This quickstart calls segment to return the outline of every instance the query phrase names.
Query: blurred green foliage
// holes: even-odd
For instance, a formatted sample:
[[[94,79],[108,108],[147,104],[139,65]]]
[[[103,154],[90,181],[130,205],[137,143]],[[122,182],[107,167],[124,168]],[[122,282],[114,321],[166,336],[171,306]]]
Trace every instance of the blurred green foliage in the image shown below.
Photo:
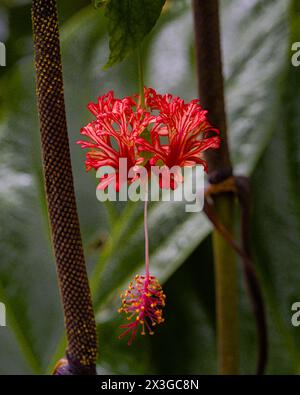
[[[120,318],[116,315],[120,291],[134,274],[142,270],[143,254],[142,209],[140,204],[100,204],[95,197],[96,176],[84,172],[84,152],[75,144],[81,127],[91,118],[85,105],[111,88],[120,96],[132,94],[138,90],[136,58],[134,53],[122,63],[106,71],[102,69],[109,54],[107,27],[102,9],[95,10],[89,1],[68,2],[61,0],[59,6],[66,103],[72,159],[80,220],[99,324],[99,373],[216,373],[216,359],[213,266],[211,253],[210,226],[202,213],[185,213],[182,203],[151,203],[149,222],[152,272],[164,283],[167,295],[166,322],[153,337],[139,339],[131,348],[118,339]],[[252,238],[254,254],[266,301],[270,336],[270,354],[268,374],[298,373],[300,368],[300,330],[290,325],[290,305],[300,298],[298,265],[300,252],[299,159],[299,145],[300,71],[290,66],[290,42],[299,41],[299,8],[294,0],[223,0],[221,13],[227,107],[232,155],[236,172],[251,175],[253,190]],[[63,321],[50,242],[41,168],[39,134],[36,109],[30,10],[30,1],[2,1],[0,6],[1,40],[7,44],[8,66],[0,69],[0,261],[0,301],[7,303],[8,326],[0,329],[0,374],[50,373],[54,362],[63,352]],[[194,65],[192,15],[189,0],[172,0],[145,44],[146,83],[159,91],[177,94],[187,99],[197,97]],[[255,324],[240,272],[241,361],[242,373],[254,373],[256,353]]]

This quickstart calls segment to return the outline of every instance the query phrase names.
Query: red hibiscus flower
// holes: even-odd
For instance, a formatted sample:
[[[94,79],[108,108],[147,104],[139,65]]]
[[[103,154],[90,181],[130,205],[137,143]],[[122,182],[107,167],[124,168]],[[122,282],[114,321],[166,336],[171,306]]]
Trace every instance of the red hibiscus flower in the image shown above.
[[[115,98],[112,91],[98,98],[98,103],[88,103],[88,108],[96,118],[87,125],[81,129],[81,134],[87,137],[87,141],[78,141],[82,148],[89,148],[90,150],[86,155],[86,171],[93,169],[97,170],[103,166],[110,166],[116,171],[112,174],[106,175],[102,177],[98,186],[99,189],[104,189],[113,181],[117,192],[123,182],[131,182],[135,179],[120,180],[119,173],[119,159],[127,159],[127,165],[128,169],[133,168],[143,163],[144,159],[138,154],[136,143],[138,137],[154,119],[149,112],[142,108],[130,97],[126,97],[122,99]]]
[[[142,177],[138,169],[142,164],[146,169],[148,174],[152,174],[150,170],[151,166],[157,166],[159,170],[160,182],[161,187],[175,189],[178,182],[183,182],[180,171],[181,167],[200,165],[207,171],[207,165],[202,155],[205,150],[218,148],[220,143],[219,131],[211,126],[207,119],[207,112],[202,109],[197,99],[186,103],[178,97],[168,94],[162,95],[158,94],[152,89],[145,89],[145,108],[139,105],[139,96],[116,99],[112,91],[98,98],[98,103],[89,103],[88,108],[96,118],[80,130],[81,134],[86,136],[87,140],[78,142],[82,148],[89,148],[86,157],[86,170],[98,169],[104,166],[111,166],[115,172],[102,177],[98,188],[105,189],[113,182],[117,191],[124,183],[129,183],[138,177]],[[127,314],[128,323],[121,326],[124,331],[120,337],[129,335],[128,344],[132,344],[140,327],[143,335],[147,333],[152,334],[155,326],[164,322],[162,310],[165,304],[165,296],[156,278],[150,275],[149,266],[149,251],[147,209],[147,198],[144,205],[145,251],[145,275],[136,276],[134,281],[130,283],[128,290],[122,296],[122,305],[118,312]],[[134,178],[128,179],[128,174],[123,181],[119,168],[120,159],[127,159],[127,169],[133,169]]]
[[[141,137],[137,138],[136,142],[140,151],[146,151],[151,152],[153,156],[150,161],[151,165],[165,166],[168,170],[175,166],[183,167],[199,164],[204,166],[205,171],[207,171],[207,165],[201,154],[206,150],[212,148],[218,148],[220,144],[219,131],[211,126],[206,117],[207,113],[200,105],[198,100],[193,100],[187,103],[178,97],[169,94],[161,95],[157,94],[154,89],[145,89],[145,94],[146,106],[153,112],[158,112],[155,119],[155,123],[150,133],[151,141],[147,141]],[[174,182],[170,184],[174,187]]]
[[[127,318],[130,322],[120,326],[125,331],[118,337],[122,338],[127,335],[130,335],[128,345],[131,345],[137,334],[139,327],[141,328],[141,334],[145,335],[147,331],[150,335],[154,334],[153,330],[155,326],[164,322],[164,319],[162,315],[162,309],[165,305],[165,296],[159,283],[155,277],[148,274],[144,275],[136,275],[134,281],[130,283],[129,288],[121,295],[122,301],[122,305],[118,312],[127,314]]]

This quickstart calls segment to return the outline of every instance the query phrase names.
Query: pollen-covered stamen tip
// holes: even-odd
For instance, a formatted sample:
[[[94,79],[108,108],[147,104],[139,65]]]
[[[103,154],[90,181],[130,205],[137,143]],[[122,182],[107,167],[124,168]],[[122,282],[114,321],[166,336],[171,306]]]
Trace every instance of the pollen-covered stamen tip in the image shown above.
[[[128,288],[125,292],[121,294],[122,304],[118,312],[127,314],[127,320],[131,321],[130,323],[119,326],[125,330],[118,338],[122,338],[127,335],[131,335],[127,345],[131,345],[135,338],[140,325],[142,335],[148,333],[152,335],[154,334],[153,330],[155,326],[164,322],[163,313],[162,309],[165,305],[165,301],[166,297],[158,281],[154,276],[136,275],[133,282],[130,283]]]

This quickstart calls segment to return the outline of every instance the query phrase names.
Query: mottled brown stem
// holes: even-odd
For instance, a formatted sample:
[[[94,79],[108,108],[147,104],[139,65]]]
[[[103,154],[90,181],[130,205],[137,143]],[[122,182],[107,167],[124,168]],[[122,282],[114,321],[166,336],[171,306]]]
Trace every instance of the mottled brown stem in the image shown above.
[[[209,169],[209,182],[214,183],[220,182],[232,175],[232,169],[228,147],[225,108],[220,36],[219,5],[217,0],[193,0],[197,70],[199,93],[202,106],[208,110],[209,119],[212,125],[221,131],[221,146],[219,150],[208,150],[206,156]],[[239,333],[237,272],[235,255],[233,250],[220,233],[214,229],[213,234],[213,246],[215,269],[217,328],[219,374],[239,374]],[[214,203],[219,219],[229,232],[233,233],[233,225],[235,198],[233,193],[222,193],[214,196]]]
[[[67,130],[59,36],[56,0],[32,0],[32,16],[35,51],[35,59],[38,107],[40,126],[43,166],[49,217],[54,251],[56,260],[57,271],[64,313],[68,344],[67,351],[67,361],[63,361],[57,366],[55,374],[96,374],[95,369],[97,350],[96,327],[90,291],[84,257],[75,197]]]
[[[219,7],[218,0],[193,0],[197,67],[197,71],[201,104],[208,110],[210,122],[221,130],[221,145],[220,150],[212,150],[207,152],[206,157],[209,166],[210,196],[214,201],[211,206],[206,198],[204,211],[214,225],[213,242],[215,261],[218,344],[219,360],[219,369],[221,374],[235,374],[239,371],[237,299],[236,269],[234,257],[232,253],[234,251],[242,258],[244,274],[255,316],[257,327],[259,345],[258,350],[257,374],[263,374],[266,366],[268,350],[266,321],[264,304],[262,294],[252,261],[249,241],[250,207],[250,189],[247,177],[232,177],[232,169],[228,147],[226,123],[220,36]],[[235,195],[238,197],[241,208],[241,232],[242,248],[237,244],[232,236],[233,232],[234,205]]]
[[[227,127],[225,110],[224,89],[220,35],[219,12],[218,0],[193,0],[194,17],[195,37],[196,62],[199,94],[202,106],[209,111],[208,116],[212,125],[221,131],[221,146],[219,150],[211,150],[207,151],[206,157],[211,177],[216,173],[224,173],[224,178],[232,174],[232,167],[229,153],[227,135]],[[218,183],[219,177],[216,181]]]

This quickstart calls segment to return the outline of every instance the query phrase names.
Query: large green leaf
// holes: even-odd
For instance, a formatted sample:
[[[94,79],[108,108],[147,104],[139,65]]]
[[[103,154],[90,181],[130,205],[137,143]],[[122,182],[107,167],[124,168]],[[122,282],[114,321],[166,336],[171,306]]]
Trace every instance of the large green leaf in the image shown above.
[[[290,43],[285,53],[286,69],[281,82],[281,99],[276,116],[276,131],[264,156],[259,163],[253,179],[253,186],[255,195],[254,208],[253,241],[257,259],[260,263],[261,273],[269,309],[269,323],[275,343],[270,349],[270,368],[272,372],[280,374],[289,373],[299,374],[300,364],[300,343],[298,329],[291,326],[291,305],[300,299],[299,284],[300,225],[299,204],[299,175],[300,169],[299,150],[300,142],[299,138],[300,78],[299,68],[292,67],[290,48],[300,35],[300,11],[299,2],[292,0],[290,10]],[[284,349],[284,354],[280,351]]]
[[[32,155],[32,145],[37,143],[30,132],[35,126],[35,116],[28,121],[28,96],[34,99],[34,85],[33,78],[23,79],[25,68],[28,72],[30,68],[23,63],[13,76],[10,82],[11,89],[18,91],[20,85],[24,86],[24,90],[19,90],[18,97],[22,102],[17,102],[12,98],[10,105],[18,107],[18,116],[11,114],[6,123],[1,129],[1,193],[0,200],[1,234],[0,240],[1,254],[0,298],[6,302],[8,313],[8,327],[2,330],[6,332],[13,330],[28,366],[27,370],[32,369],[36,372],[41,372],[51,355],[55,334],[61,333],[62,323],[56,281],[56,277],[49,246],[47,225],[43,212],[39,188],[35,175],[32,171],[33,162]],[[1,336],[1,349],[6,348],[6,343],[2,344],[3,339]],[[28,130],[27,137],[24,131],[24,121]],[[9,351],[4,354],[9,358]],[[16,365],[20,364],[16,358]],[[1,368],[7,369],[3,364]]]

